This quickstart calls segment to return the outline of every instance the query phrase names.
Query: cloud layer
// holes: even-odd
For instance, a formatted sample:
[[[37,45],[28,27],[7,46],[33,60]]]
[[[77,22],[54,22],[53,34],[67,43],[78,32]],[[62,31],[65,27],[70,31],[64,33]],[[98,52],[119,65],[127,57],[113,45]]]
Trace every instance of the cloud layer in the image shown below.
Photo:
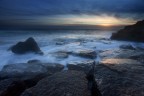
[[[136,20],[143,19],[144,13],[144,0],[0,0],[0,20],[4,22],[6,22],[3,20],[10,21],[15,21],[13,20],[19,21],[23,21],[27,20],[27,21],[31,20],[36,20],[37,17],[43,17],[48,16],[46,17],[57,16],[61,16],[68,15],[66,16],[73,15],[84,15],[82,14],[89,15],[93,15],[100,16],[103,14],[109,15],[112,16],[119,18],[127,18],[129,17]]]

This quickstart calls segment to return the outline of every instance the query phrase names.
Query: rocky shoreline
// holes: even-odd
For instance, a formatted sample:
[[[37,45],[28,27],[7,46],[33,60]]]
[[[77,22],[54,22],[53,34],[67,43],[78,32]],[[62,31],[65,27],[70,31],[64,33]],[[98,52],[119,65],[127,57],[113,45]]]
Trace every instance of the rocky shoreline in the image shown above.
[[[86,58],[86,60],[73,62],[69,62],[65,67],[63,64],[53,63],[44,63],[39,60],[30,60],[26,63],[21,63],[5,65],[0,72],[0,96],[102,96],[144,96],[144,91],[143,93],[144,85],[144,59],[143,61],[144,55],[144,50],[138,47],[134,47],[128,44],[119,46],[119,48],[111,50],[99,50],[85,49],[81,49],[73,51],[69,51],[65,50],[56,52],[51,54],[57,58],[63,59],[67,58],[72,55],[77,57]],[[20,51],[24,51],[19,54],[24,54],[31,51],[31,52],[35,53],[39,52],[44,54],[38,46],[34,39],[32,40],[34,44],[31,44],[37,48],[30,49],[23,41],[22,45],[17,44],[14,46],[24,46],[27,48],[19,49],[21,47],[17,47]],[[88,76],[88,72],[89,74],[94,67],[95,70],[92,75]],[[100,56],[101,61],[99,63],[94,61]],[[98,93],[93,93],[93,89],[95,91],[101,94],[95,95]],[[14,54],[18,54],[15,48]],[[13,49],[14,45],[11,49],[13,53]],[[28,38],[25,42],[30,40]],[[96,83],[90,83],[94,81]],[[108,44],[110,43],[105,43]]]

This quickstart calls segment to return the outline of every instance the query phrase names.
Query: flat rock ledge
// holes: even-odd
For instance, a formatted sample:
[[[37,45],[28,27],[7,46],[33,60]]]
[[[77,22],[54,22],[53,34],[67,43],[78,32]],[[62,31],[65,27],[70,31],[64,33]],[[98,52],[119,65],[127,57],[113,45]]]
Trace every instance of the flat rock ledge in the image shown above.
[[[21,96],[90,96],[90,92],[87,88],[87,81],[85,77],[86,76],[84,72],[78,71],[62,71],[64,72],[60,72],[53,75],[49,77],[45,78],[38,83],[37,85],[29,89],[28,89],[24,92],[23,92]]]

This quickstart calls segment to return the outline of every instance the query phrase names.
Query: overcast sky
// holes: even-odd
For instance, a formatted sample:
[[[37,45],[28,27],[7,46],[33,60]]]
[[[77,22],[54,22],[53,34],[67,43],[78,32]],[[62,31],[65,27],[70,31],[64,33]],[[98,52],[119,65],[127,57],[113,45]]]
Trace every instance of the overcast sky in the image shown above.
[[[5,23],[5,24],[9,23],[18,24],[22,23],[27,24],[45,24],[49,25],[54,24],[94,24],[106,23],[104,24],[110,23],[111,20],[115,23],[113,24],[118,23],[120,24],[125,23],[127,24],[132,23],[138,20],[144,19],[144,0],[0,0],[0,18],[1,24]],[[100,19],[105,18],[104,21]],[[106,20],[110,19],[107,22]]]

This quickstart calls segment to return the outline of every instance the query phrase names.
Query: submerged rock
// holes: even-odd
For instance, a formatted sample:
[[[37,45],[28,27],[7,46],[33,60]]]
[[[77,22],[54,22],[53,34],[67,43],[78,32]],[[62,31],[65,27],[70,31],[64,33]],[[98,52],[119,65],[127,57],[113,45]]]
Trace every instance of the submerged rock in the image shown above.
[[[20,54],[24,54],[28,52],[34,52],[38,54],[43,54],[43,53],[40,49],[38,45],[35,40],[31,37],[29,38],[25,41],[23,42],[19,42],[15,45],[10,48],[13,53]]]
[[[90,91],[86,88],[88,87],[87,85],[87,81],[85,77],[86,76],[83,72],[77,71],[62,71],[64,72],[57,73],[49,77],[45,78],[42,80],[35,86],[29,89],[28,89],[24,92],[23,92],[21,96],[90,96]]]
[[[121,49],[125,49],[136,50],[132,45],[128,44],[129,45],[121,45],[120,47]]]
[[[71,52],[63,51],[60,51],[52,53],[53,56],[57,58],[62,58],[60,59],[68,58],[68,57],[70,53]]]
[[[111,37],[111,39],[118,40],[134,41],[140,42],[144,42],[144,20],[140,21],[137,22],[137,23],[133,25],[127,26],[123,29],[119,30],[117,33],[113,33]]]
[[[81,57],[89,58],[93,59],[97,57],[97,55],[96,51],[92,50],[85,50],[79,49],[81,50],[75,50],[77,51],[73,52],[73,54]]]

